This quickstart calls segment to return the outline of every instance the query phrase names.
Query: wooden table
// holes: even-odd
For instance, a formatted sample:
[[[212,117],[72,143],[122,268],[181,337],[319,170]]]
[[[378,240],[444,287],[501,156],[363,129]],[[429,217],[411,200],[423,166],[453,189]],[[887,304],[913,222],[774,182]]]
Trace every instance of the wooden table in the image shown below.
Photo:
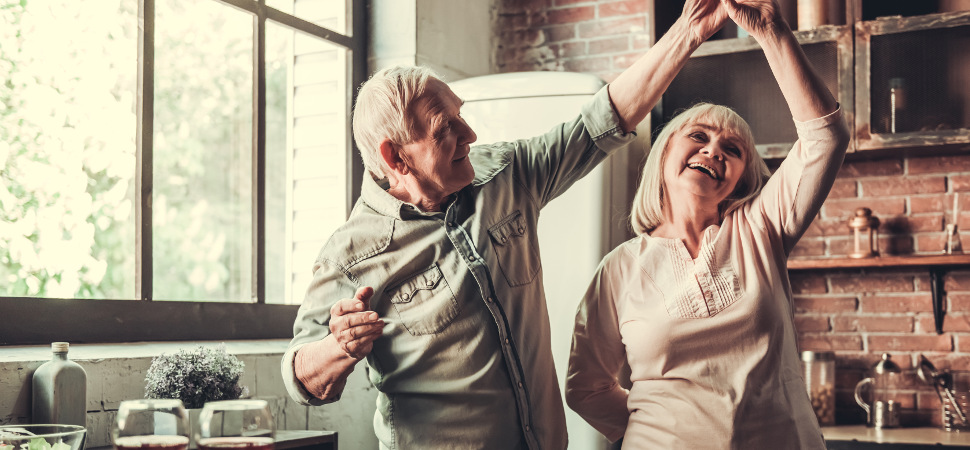
[[[970,432],[948,432],[938,428],[928,427],[880,429],[868,427],[864,425],[850,425],[846,426],[838,426],[822,427],[822,432],[829,450],[908,450],[929,449],[952,450],[970,450]]]
[[[275,450],[338,450],[337,432],[331,431],[297,430],[279,430],[276,434]],[[113,446],[106,446],[104,447],[90,447],[86,450],[112,450]],[[194,441],[189,448],[195,449]]]

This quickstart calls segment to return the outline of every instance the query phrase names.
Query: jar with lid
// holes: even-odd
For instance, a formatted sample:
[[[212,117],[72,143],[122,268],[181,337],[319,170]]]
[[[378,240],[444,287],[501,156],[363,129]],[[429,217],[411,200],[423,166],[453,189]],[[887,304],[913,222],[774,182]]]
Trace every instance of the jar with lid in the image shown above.
[[[835,356],[833,352],[825,352],[803,351],[801,354],[807,391],[820,426],[830,426],[835,424]]]

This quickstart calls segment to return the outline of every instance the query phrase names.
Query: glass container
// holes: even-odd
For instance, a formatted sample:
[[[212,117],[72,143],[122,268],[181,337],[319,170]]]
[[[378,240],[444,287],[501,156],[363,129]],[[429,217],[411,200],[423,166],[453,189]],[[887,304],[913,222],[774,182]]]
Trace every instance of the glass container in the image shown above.
[[[878,428],[893,428],[899,426],[900,407],[895,398],[902,379],[901,371],[898,365],[893,362],[890,354],[884,353],[881,359],[872,367],[870,377],[863,379],[855,386],[855,400],[866,412],[868,417],[867,426]],[[870,394],[871,400],[867,402],[863,399],[862,392],[868,387]]]
[[[41,424],[26,424],[22,425],[0,425],[0,450],[42,449],[61,450],[82,450],[86,434],[86,430],[83,426],[73,425]]]
[[[970,371],[952,371],[944,374],[942,388],[949,391],[942,401],[942,428],[946,431],[970,431],[970,395]]]
[[[812,405],[820,426],[830,426],[835,424],[835,356],[833,352],[823,352],[803,351],[801,355],[807,389]]]

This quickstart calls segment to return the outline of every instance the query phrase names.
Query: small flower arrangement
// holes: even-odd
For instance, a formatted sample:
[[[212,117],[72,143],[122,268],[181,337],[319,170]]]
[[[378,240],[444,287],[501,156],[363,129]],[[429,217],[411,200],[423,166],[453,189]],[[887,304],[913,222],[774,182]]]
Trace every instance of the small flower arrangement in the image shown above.
[[[169,398],[180,399],[186,408],[200,408],[208,401],[236,399],[249,393],[247,388],[238,386],[238,381],[245,365],[237,358],[226,351],[225,343],[217,347],[205,347],[201,345],[193,349],[180,349],[176,354],[163,354],[154,358],[146,376],[146,398]]]

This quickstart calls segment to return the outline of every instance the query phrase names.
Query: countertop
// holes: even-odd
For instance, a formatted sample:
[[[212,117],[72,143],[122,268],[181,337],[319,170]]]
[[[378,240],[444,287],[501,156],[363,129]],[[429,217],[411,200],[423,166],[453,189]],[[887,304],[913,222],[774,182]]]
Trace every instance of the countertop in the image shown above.
[[[855,449],[876,448],[911,449],[924,448],[928,446],[944,446],[948,449],[970,449],[970,432],[949,432],[933,427],[903,428],[877,429],[863,425],[840,426],[822,427],[822,432],[828,444],[829,449]]]

